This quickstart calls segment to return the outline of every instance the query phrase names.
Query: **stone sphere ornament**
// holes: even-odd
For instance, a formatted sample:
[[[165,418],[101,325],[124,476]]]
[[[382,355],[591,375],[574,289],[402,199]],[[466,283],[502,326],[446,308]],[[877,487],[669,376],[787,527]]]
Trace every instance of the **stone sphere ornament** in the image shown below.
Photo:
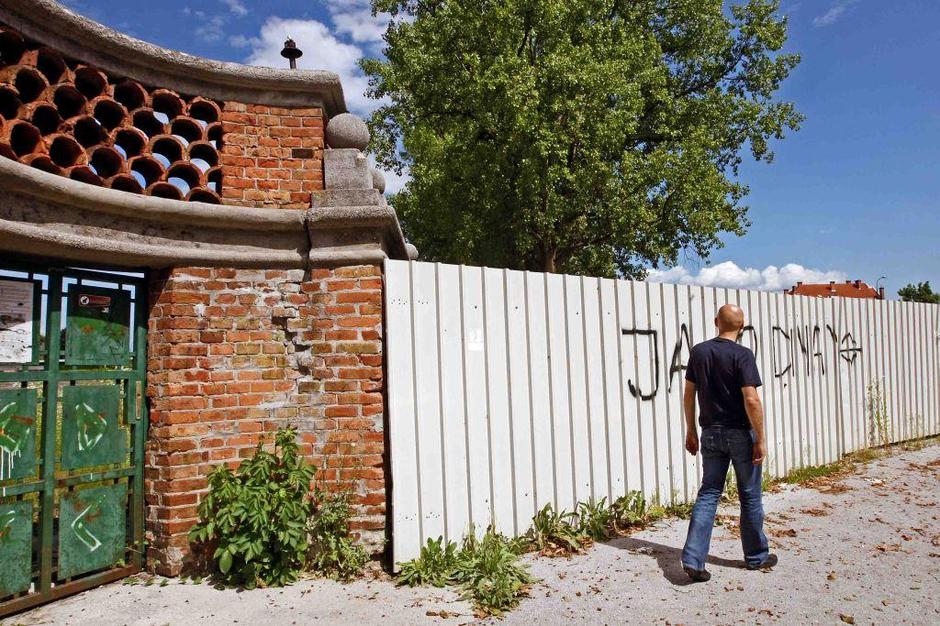
[[[374,189],[378,190],[380,194],[384,194],[386,187],[386,180],[384,175],[381,171],[374,167],[371,168],[372,181],[372,185]]]
[[[364,151],[369,143],[370,135],[366,123],[358,117],[350,113],[342,113],[330,119],[326,128],[326,141],[330,148],[338,149],[353,148]]]

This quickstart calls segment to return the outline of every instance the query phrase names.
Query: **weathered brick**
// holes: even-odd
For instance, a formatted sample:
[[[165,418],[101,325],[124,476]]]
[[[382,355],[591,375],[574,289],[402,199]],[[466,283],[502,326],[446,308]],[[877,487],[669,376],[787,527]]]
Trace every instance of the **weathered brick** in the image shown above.
[[[160,572],[179,572],[181,557],[189,551],[185,533],[195,521],[197,503],[205,492],[207,475],[220,463],[232,467],[253,454],[258,440],[272,441],[275,430],[289,423],[299,428],[302,448],[322,468],[317,478],[327,489],[352,491],[358,534],[374,549],[382,549],[385,493],[382,380],[381,307],[381,268],[359,267],[310,270],[309,278],[279,270],[181,268],[154,277],[149,341],[148,380],[152,426],[146,454],[145,483],[150,557]],[[299,354],[309,351],[312,358],[307,370],[297,366]],[[283,170],[283,159],[257,166]]]

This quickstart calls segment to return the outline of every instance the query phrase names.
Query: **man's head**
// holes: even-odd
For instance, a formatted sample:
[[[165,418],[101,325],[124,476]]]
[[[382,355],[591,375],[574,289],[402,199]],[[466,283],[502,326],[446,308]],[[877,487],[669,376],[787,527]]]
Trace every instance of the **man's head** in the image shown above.
[[[724,304],[719,310],[715,320],[715,324],[720,334],[732,333],[736,334],[741,331],[744,326],[744,314],[741,308],[733,304]]]

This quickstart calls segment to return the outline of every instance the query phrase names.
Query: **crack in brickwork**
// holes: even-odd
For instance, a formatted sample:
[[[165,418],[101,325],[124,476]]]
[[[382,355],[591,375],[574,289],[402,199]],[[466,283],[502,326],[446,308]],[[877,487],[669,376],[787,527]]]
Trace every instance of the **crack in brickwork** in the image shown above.
[[[270,442],[276,429],[289,424],[298,429],[303,450],[320,469],[318,480],[325,489],[352,493],[355,513],[352,526],[362,542],[374,553],[383,551],[385,522],[384,418],[382,344],[382,274],[375,265],[310,270],[172,269],[152,279],[149,322],[148,393],[151,400],[151,428],[146,452],[145,487],[147,506],[148,561],[156,571],[174,576],[180,572],[188,553],[187,532],[197,518],[198,501],[205,492],[208,473],[219,464],[234,466],[252,453],[259,441]]]

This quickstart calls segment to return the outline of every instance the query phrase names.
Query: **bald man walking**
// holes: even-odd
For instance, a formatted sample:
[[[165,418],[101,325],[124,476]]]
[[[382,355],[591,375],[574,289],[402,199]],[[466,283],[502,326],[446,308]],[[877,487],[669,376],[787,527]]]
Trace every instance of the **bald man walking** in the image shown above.
[[[774,567],[778,558],[769,552],[767,539],[763,531],[762,487],[762,466],[766,453],[763,423],[763,407],[756,389],[762,384],[753,352],[736,341],[745,324],[743,311],[734,304],[721,306],[715,319],[719,336],[693,346],[688,363],[684,399],[686,426],[686,450],[694,456],[699,452],[700,444],[695,422],[695,406],[698,399],[703,465],[703,478],[691,516],[688,535],[681,557],[683,568],[694,582],[705,582],[711,577],[705,568],[717,506],[724,487],[729,464],[733,464],[740,502],[740,532],[746,567],[753,570]]]

